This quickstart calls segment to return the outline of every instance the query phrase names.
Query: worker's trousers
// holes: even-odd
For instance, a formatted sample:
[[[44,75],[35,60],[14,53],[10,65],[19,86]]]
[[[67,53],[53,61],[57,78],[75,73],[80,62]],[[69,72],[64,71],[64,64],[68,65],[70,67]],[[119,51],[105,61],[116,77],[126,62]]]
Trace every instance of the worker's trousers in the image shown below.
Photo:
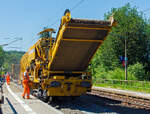
[[[10,83],[10,79],[6,79],[7,83],[8,86]]]
[[[29,94],[30,96],[30,89],[28,84],[27,83],[23,83],[24,90],[22,95],[24,98],[27,93],[27,98],[30,98]]]

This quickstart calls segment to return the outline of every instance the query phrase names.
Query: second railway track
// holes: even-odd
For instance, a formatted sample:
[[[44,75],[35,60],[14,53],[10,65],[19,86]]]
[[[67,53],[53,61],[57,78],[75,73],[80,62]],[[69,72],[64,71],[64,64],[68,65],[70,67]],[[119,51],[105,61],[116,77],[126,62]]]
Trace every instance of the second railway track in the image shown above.
[[[141,109],[150,110],[150,99],[143,98],[139,97],[131,96],[133,95],[124,94],[113,92],[108,91],[104,90],[96,89],[92,89],[92,92],[90,93],[89,94],[98,96],[114,100],[121,101],[124,106],[125,104],[125,106],[134,108]]]

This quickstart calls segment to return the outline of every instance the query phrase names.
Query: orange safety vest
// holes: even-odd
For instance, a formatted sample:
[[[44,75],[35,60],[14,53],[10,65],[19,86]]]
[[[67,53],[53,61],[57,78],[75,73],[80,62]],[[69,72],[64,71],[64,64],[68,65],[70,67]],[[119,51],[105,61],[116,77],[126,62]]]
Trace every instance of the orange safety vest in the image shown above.
[[[23,77],[23,83],[28,83],[29,81],[29,76],[28,72],[24,72]]]
[[[6,77],[6,80],[10,80],[10,78],[9,73]]]

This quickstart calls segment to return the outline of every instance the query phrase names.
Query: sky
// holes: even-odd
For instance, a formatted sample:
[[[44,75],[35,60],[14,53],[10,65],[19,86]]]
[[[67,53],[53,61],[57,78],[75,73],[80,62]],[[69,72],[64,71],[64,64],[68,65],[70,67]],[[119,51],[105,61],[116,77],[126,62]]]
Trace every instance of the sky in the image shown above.
[[[118,8],[123,6],[127,3],[130,3],[131,7],[136,6],[138,9],[138,11],[145,11],[144,13],[146,18],[150,18],[150,0],[0,0],[0,45],[6,44],[10,44],[7,46],[3,46],[4,50],[9,50],[26,51],[36,42],[39,37],[37,34],[39,32],[45,27],[53,28],[56,30],[58,30],[60,23],[61,17],[63,16],[65,9],[70,9],[72,18],[98,19],[103,20],[104,18],[104,14],[111,10],[113,8]],[[15,42],[12,41],[17,41]]]

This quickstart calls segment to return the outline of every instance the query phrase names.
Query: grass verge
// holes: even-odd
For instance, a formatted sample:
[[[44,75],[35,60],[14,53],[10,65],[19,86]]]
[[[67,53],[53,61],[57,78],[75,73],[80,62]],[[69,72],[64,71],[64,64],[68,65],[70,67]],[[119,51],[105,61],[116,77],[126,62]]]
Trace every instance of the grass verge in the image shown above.
[[[114,84],[102,83],[97,83],[92,85],[99,87],[104,87],[118,89],[125,90],[129,90],[133,91],[138,92],[150,93],[150,89],[149,85],[141,87],[138,87],[129,85],[121,84],[123,85],[118,84]],[[138,84],[139,83],[135,84],[138,85]]]

